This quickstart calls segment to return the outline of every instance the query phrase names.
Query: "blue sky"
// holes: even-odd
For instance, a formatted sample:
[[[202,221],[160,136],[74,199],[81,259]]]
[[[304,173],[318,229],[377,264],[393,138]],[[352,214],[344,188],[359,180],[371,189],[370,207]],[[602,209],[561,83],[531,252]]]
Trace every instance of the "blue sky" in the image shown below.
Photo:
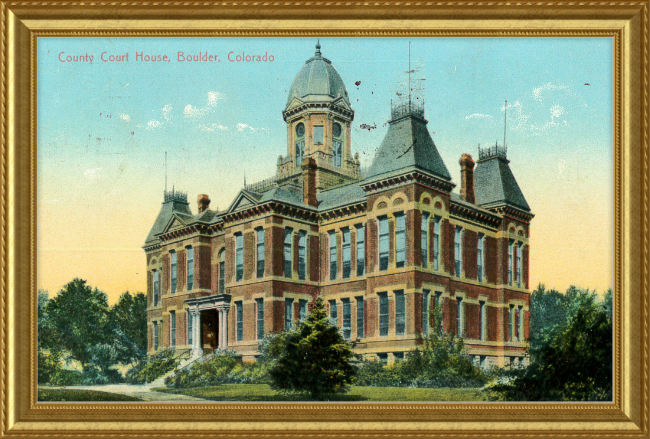
[[[245,171],[248,183],[274,175],[277,156],[286,154],[286,126],[281,117],[292,80],[314,51],[315,39],[145,38],[38,38],[38,189],[40,284],[53,291],[77,274],[110,291],[144,289],[144,255],[140,247],[160,207],[164,185],[164,152],[168,153],[168,183],[188,192],[192,205],[200,192],[210,194],[213,207],[226,208],[241,187]],[[370,38],[364,39],[322,38],[322,55],[331,60],[346,84],[355,115],[351,150],[359,152],[363,166],[368,166],[385,133],[392,99],[405,81],[411,43],[412,78],[425,102],[429,130],[455,182],[459,182],[458,160],[464,151],[476,156],[477,146],[503,142],[504,100],[508,101],[507,146],[511,167],[535,215],[532,225],[531,280],[564,289],[571,283],[601,289],[611,286],[612,220],[612,40],[605,38]],[[207,52],[218,56],[221,62],[205,63],[177,62],[177,51],[192,54]],[[274,62],[228,62],[228,53],[273,55]],[[129,261],[119,281],[98,271],[114,272],[115,253]],[[135,53],[168,55],[172,62],[136,62]],[[74,252],[65,267],[51,265],[49,257]],[[92,54],[94,62],[61,62],[59,57]],[[101,62],[101,53],[129,56],[129,62]],[[580,274],[566,268],[576,262],[592,268]],[[359,128],[362,123],[378,127],[370,131]]]

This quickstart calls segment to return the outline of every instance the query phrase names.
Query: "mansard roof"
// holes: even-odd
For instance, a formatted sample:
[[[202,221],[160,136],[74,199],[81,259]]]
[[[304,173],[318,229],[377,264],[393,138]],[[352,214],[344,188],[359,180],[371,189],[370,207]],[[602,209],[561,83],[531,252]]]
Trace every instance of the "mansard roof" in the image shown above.
[[[173,216],[176,215],[186,221],[193,219],[193,216],[189,207],[186,194],[184,195],[173,191],[171,192],[165,192],[165,200],[162,204],[161,209],[145,241],[145,244],[150,244],[155,242],[158,240],[157,235],[163,232],[170,222]]]
[[[418,170],[426,172],[444,180],[451,181],[451,176],[436,147],[426,126],[427,122],[424,118],[408,112],[405,116],[390,121],[388,130],[375,156],[365,181],[370,181],[401,174],[407,171]]]
[[[531,210],[508,164],[509,162],[505,157],[498,155],[493,155],[484,159],[479,159],[474,174],[474,185],[476,204],[482,207],[488,208],[506,205],[530,212]]]
[[[318,206],[319,211],[324,211],[340,207],[365,201],[366,197],[365,192],[362,188],[359,182],[355,182],[345,185],[336,187],[325,191],[321,191],[317,194]]]

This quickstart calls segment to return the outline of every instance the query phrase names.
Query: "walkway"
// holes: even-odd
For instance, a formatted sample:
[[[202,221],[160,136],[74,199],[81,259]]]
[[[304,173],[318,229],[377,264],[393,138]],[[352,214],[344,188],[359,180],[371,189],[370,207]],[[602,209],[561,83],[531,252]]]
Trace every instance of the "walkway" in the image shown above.
[[[58,389],[81,390],[90,390],[108,392],[118,394],[131,396],[139,398],[145,401],[196,401],[206,402],[206,400],[189,396],[155,391],[150,390],[154,387],[161,387],[155,384],[148,384],[137,385],[121,384],[94,385],[84,386],[68,386],[48,387],[46,388]]]

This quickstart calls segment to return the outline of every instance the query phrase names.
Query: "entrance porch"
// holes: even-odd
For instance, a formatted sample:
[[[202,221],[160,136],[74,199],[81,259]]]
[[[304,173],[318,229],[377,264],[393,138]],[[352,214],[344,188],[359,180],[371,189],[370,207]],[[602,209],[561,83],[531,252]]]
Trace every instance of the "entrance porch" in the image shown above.
[[[189,315],[192,322],[192,358],[202,357],[204,349],[219,350],[226,350],[228,346],[228,318],[231,296],[223,294],[190,299],[185,301],[189,308]]]

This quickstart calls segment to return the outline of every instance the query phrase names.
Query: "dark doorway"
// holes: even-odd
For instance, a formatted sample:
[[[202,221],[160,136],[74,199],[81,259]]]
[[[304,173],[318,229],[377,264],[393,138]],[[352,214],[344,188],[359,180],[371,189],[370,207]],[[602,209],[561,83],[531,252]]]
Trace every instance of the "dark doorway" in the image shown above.
[[[218,314],[216,309],[211,310],[206,310],[201,312],[202,332],[202,337],[201,335],[203,349],[217,349],[218,345]]]

